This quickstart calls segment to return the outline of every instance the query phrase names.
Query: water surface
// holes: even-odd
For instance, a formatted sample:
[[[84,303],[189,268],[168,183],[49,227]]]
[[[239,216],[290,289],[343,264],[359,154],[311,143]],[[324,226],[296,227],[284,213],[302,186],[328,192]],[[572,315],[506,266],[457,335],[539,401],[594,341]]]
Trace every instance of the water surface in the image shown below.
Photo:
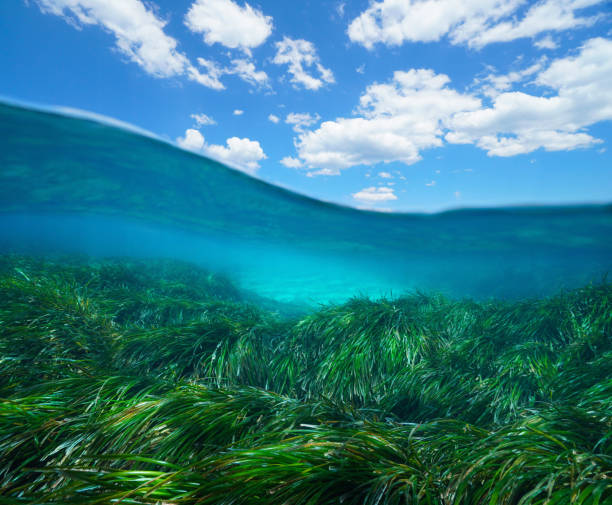
[[[459,210],[436,214],[389,214],[363,211],[321,202],[268,184],[206,158],[179,149],[163,141],[95,121],[0,103],[0,252],[57,253],[83,253],[95,256],[169,257],[192,261],[225,273],[245,289],[278,301],[314,304],[343,300],[354,295],[391,296],[414,290],[442,292],[454,297],[511,298],[543,295],[601,280],[612,265],[612,207],[599,205],[572,207],[533,207]]]

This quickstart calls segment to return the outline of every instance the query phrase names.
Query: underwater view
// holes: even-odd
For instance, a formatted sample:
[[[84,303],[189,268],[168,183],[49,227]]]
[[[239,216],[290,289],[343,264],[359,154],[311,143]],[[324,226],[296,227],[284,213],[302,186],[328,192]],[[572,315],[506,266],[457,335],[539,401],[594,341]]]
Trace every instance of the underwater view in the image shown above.
[[[90,120],[0,103],[0,244],[6,250],[23,253],[53,252],[104,256],[165,257],[189,261],[228,276],[241,287],[268,299],[312,308],[326,302],[342,302],[357,295],[393,297],[412,291],[433,291],[454,297],[513,299],[546,295],[600,281],[612,266],[612,205],[557,206],[467,209],[431,214],[367,212],[314,200],[265,183],[209,159],[176,148],[158,140]]]
[[[605,0],[379,0],[283,2],[268,0],[26,0],[0,3],[0,318],[0,505],[612,505],[612,151],[612,14]]]
[[[284,503],[427,504],[608,503],[612,498],[612,289],[606,274],[612,265],[612,208],[608,206],[477,209],[430,215],[373,213],[327,204],[265,184],[213,161],[135,133],[88,120],[3,104],[0,108],[1,167],[0,266],[0,454],[1,503]],[[223,193],[224,201],[197,196]]]

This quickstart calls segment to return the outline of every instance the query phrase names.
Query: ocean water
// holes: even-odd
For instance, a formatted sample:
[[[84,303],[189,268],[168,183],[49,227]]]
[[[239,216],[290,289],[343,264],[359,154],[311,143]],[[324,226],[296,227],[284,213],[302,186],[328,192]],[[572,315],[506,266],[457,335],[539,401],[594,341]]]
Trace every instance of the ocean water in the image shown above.
[[[541,296],[603,280],[612,266],[612,206],[532,207],[457,210],[436,214],[389,214],[357,210],[318,201],[257,180],[212,160],[182,150],[157,139],[96,121],[0,103],[0,253],[56,254],[75,253],[98,257],[172,258],[190,261],[225,274],[243,289],[274,301],[313,305],[342,301],[356,295],[391,297],[414,291],[435,292],[458,298],[519,298]]]

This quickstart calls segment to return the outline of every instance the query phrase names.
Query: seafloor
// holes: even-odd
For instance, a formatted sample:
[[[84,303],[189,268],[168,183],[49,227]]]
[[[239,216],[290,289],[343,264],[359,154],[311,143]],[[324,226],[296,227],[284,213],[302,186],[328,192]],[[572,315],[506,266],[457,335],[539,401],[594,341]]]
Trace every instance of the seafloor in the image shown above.
[[[519,301],[448,299],[436,294],[415,294],[391,300],[359,298],[304,314],[299,307],[275,305],[241,291],[227,279],[187,263],[165,260],[94,260],[83,257],[41,258],[11,255],[0,256],[0,504],[372,504],[500,504],[612,504],[612,284],[604,282],[544,298]]]

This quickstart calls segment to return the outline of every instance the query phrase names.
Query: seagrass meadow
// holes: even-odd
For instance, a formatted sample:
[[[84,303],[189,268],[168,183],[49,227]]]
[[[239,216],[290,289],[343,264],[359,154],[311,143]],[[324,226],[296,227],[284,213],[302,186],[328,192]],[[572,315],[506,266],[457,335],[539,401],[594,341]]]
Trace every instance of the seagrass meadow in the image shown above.
[[[453,299],[433,294],[413,294],[391,299],[355,298],[304,312],[298,307],[273,304],[235,287],[229,279],[184,261],[125,258],[99,259],[82,256],[33,256],[9,254],[0,256],[0,504],[52,504],[422,504],[435,505],[612,504],[612,285],[606,280],[549,296],[512,301]]]

